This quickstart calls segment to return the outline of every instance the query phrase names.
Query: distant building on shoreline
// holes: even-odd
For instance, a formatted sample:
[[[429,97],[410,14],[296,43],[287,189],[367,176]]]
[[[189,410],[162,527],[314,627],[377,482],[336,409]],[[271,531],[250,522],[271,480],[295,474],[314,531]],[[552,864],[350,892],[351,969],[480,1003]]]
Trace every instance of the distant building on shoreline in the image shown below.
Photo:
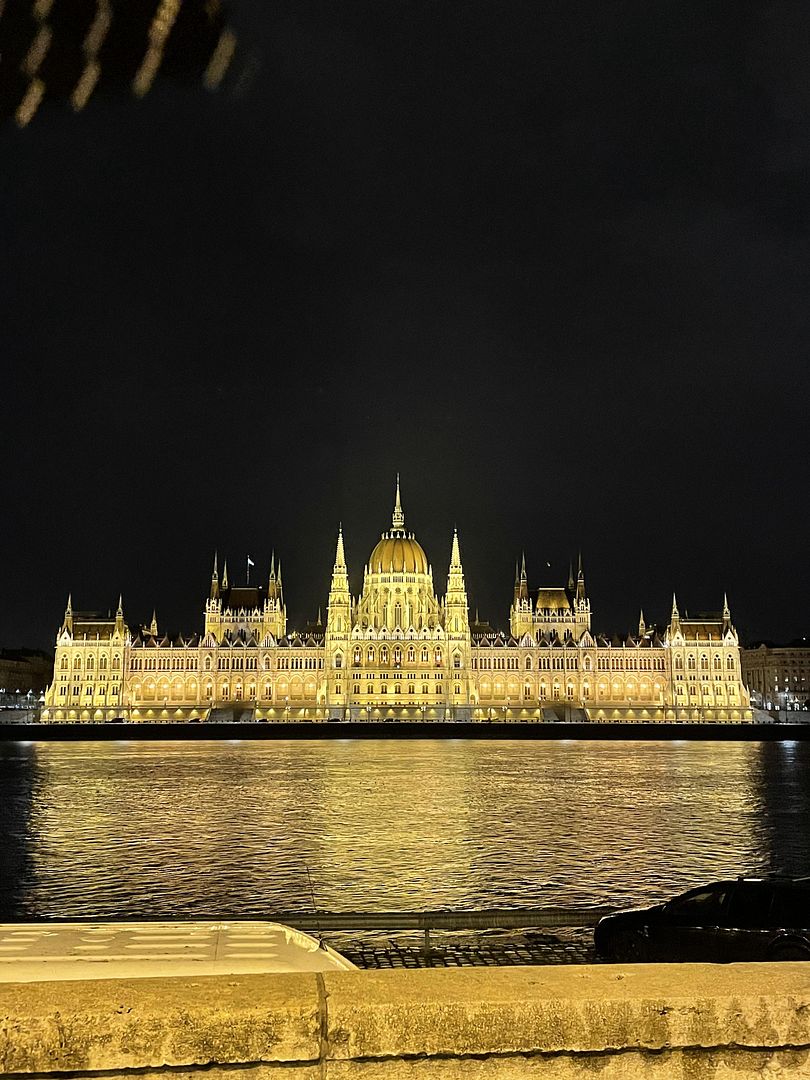
[[[742,650],[741,659],[743,680],[750,691],[752,704],[757,707],[771,711],[794,711],[810,709],[810,644],[805,637],[785,644],[778,645],[771,642],[756,643]]]
[[[52,681],[54,661],[52,656],[44,651],[29,649],[0,649],[0,706],[11,707],[20,707],[29,703],[32,696],[38,701],[41,695]]]
[[[398,483],[391,528],[383,533],[365,565],[360,595],[351,595],[342,533],[339,529],[325,624],[319,619],[304,632],[288,630],[280,563],[272,562],[266,585],[234,584],[215,559],[201,634],[172,638],[159,633],[156,616],[148,627],[128,627],[120,598],[114,618],[74,611],[70,598],[57,636],[54,679],[46,694],[43,721],[101,721],[121,716],[134,721],[221,719],[295,720],[324,719],[459,720],[751,720],[752,713],[741,673],[739,641],[726,600],[720,613],[695,619],[681,614],[674,597],[667,627],[647,626],[642,612],[636,632],[612,640],[593,632],[582,561],[563,587],[529,590],[525,559],[516,575],[508,633],[470,619],[458,534],[452,536],[446,591],[437,596],[431,563],[413,533],[406,530]]]

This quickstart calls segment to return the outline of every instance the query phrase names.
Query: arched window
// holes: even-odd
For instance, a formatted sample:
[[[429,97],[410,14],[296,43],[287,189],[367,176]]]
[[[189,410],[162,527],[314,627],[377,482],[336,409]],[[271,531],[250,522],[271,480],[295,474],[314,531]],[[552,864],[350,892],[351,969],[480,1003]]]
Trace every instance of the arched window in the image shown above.
[[[413,663],[415,660],[415,650],[412,645],[408,647],[407,654],[407,659],[409,663]]]
[[[93,656],[88,656],[86,664],[86,670],[90,671],[93,670],[95,665]]]
[[[394,619],[395,627],[401,628],[402,624],[402,607],[401,603],[397,602],[394,608]]]
[[[727,669],[732,670],[734,669],[734,660],[733,655],[729,653],[726,659],[726,665]]]
[[[113,655],[112,664],[112,671],[120,671],[121,661],[120,655],[116,653]]]
[[[205,657],[204,667],[206,671],[210,671],[212,668],[212,657],[209,655]]]
[[[453,665],[454,669],[459,669],[461,666],[461,661],[460,657],[458,653],[454,653],[453,658]]]
[[[387,664],[389,660],[389,656],[388,647],[384,645],[380,647],[380,664]]]
[[[583,663],[583,670],[590,672],[592,669],[592,660],[590,656],[585,656]]]
[[[428,663],[429,659],[429,654],[428,649],[426,646],[422,648],[421,655],[421,663]]]
[[[702,653],[700,659],[700,666],[701,670],[709,670],[709,659],[707,653]]]
[[[334,657],[334,666],[336,670],[342,668],[342,654],[338,652]]]
[[[675,658],[674,666],[676,670],[683,670],[683,659],[682,655],[678,654]]]
[[[721,658],[719,654],[716,654],[713,659],[713,664],[714,670],[721,670],[722,664]]]
[[[67,655],[63,655],[60,662],[60,670],[68,670],[69,663]]]
[[[402,651],[400,647],[396,646],[393,651],[393,660],[395,664],[401,664],[402,660]]]
[[[353,654],[353,662],[355,666],[360,665],[362,656],[362,652],[359,645],[355,646]]]
[[[374,647],[370,645],[367,651],[367,660],[369,664],[373,664],[375,660],[375,652]]]
[[[81,669],[81,659],[80,655],[76,655],[74,659],[73,667],[75,671],[76,670]]]
[[[532,661],[532,657],[527,655],[525,659],[525,670],[531,671],[533,666]]]
[[[696,659],[695,655],[690,653],[687,659],[687,664],[688,670],[696,670]]]
[[[108,663],[106,655],[102,655],[99,660],[99,670],[107,670]]]
[[[436,667],[437,666],[441,666],[443,660],[443,656],[442,649],[437,646],[435,650],[434,657]]]

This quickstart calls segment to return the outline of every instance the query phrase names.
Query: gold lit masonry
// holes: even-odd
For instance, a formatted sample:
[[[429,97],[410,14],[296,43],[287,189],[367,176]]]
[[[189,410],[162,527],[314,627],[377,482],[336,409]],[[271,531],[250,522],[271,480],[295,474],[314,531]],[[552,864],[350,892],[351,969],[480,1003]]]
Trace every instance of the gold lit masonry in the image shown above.
[[[156,615],[149,626],[129,627],[120,600],[114,618],[74,611],[70,598],[57,636],[54,681],[47,691],[42,716],[44,722],[126,720],[135,722],[213,720],[447,720],[470,721],[618,720],[751,721],[753,712],[741,677],[739,641],[725,597],[721,613],[695,618],[681,616],[675,597],[666,627],[647,626],[642,612],[636,632],[610,639],[594,633],[581,559],[563,587],[529,590],[525,559],[516,575],[508,634],[470,617],[458,535],[453,533],[445,594],[437,596],[430,562],[414,535],[406,530],[398,482],[392,521],[365,565],[360,596],[350,594],[343,535],[339,529],[325,626],[320,619],[303,631],[288,630],[280,561],[273,559],[266,585],[232,584],[225,563],[221,574],[215,557],[202,635],[171,637],[159,633]]]

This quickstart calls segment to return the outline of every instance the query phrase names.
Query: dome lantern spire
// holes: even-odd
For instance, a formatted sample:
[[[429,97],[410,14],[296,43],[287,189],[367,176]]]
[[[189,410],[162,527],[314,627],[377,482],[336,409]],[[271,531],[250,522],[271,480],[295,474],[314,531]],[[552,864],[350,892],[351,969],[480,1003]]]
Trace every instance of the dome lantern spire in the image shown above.
[[[401,504],[400,489],[400,482],[399,473],[397,473],[395,503],[395,505],[392,517],[392,531],[399,532],[404,532],[405,520]]]

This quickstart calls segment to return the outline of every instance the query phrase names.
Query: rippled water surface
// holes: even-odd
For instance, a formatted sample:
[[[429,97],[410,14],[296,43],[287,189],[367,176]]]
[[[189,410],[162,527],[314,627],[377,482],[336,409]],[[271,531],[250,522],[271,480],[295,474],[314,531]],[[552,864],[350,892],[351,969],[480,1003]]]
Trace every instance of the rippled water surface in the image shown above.
[[[265,916],[273,912],[311,909],[308,868],[317,906],[331,911],[642,903],[717,876],[768,870],[810,874],[810,744],[406,741],[344,741],[319,742],[7,744],[0,748],[0,913],[6,917],[83,916]]]

